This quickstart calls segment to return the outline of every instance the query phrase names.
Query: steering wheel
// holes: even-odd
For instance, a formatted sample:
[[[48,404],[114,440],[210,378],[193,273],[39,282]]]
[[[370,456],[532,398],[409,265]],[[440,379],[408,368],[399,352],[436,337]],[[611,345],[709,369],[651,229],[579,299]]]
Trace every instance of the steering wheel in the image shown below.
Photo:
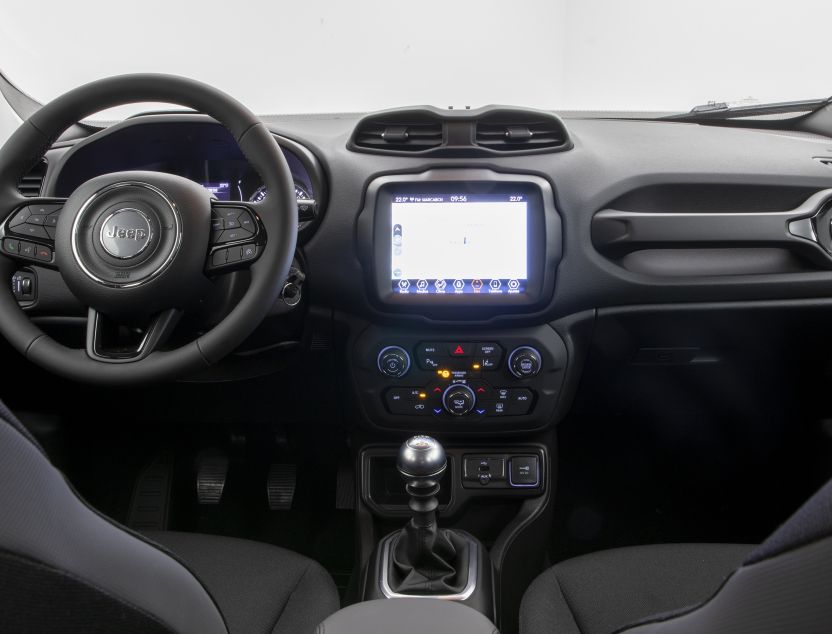
[[[137,74],[104,79],[74,89],[41,108],[20,126],[0,150],[0,274],[4,280],[0,294],[0,332],[29,360],[64,377],[105,384],[128,384],[169,379],[206,368],[232,351],[256,328],[276,300],[289,269],[296,246],[297,210],[292,177],[282,152],[263,122],[235,99],[204,83],[169,75]],[[201,185],[176,175],[144,171],[124,171],[97,176],[80,185],[68,198],[24,198],[17,190],[18,183],[69,126],[101,110],[136,102],[162,102],[185,106],[209,115],[230,130],[239,147],[265,184],[269,196],[257,203],[218,202]],[[22,263],[57,268],[70,290],[88,309],[86,348],[70,348],[54,340],[32,323],[15,298],[9,282]],[[174,349],[162,349],[183,313],[198,308],[218,275],[242,268],[250,270],[250,283],[243,297],[224,319],[197,339]],[[128,345],[115,335],[122,325],[140,329],[141,339]]]

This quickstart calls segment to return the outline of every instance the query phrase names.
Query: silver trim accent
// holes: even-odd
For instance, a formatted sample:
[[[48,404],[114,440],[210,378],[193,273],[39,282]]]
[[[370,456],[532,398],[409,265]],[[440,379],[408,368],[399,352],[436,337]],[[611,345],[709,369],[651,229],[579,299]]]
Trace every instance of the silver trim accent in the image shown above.
[[[476,541],[464,534],[463,535],[470,543],[469,556],[468,575],[465,588],[459,593],[442,595],[413,595],[394,592],[389,585],[388,573],[391,547],[393,542],[397,538],[397,533],[385,537],[382,548],[382,555],[380,559],[381,571],[379,583],[380,589],[385,598],[413,598],[436,599],[454,601],[464,601],[471,597],[477,586],[478,564],[478,545]]]
[[[149,219],[145,213],[138,209],[130,207],[125,207],[112,213],[105,219],[103,224],[99,233],[99,241],[102,247],[112,257],[123,260],[127,260],[136,257],[145,251],[151,243],[155,235],[152,229],[152,225]],[[108,248],[103,235],[107,224],[110,220],[119,214],[124,213],[129,211],[138,213],[147,222],[148,228],[148,236],[146,241],[139,251],[132,255],[128,256],[121,256],[114,253]]]
[[[137,181],[122,181],[107,186],[93,193],[82,205],[73,223],[71,238],[71,244],[73,257],[80,268],[90,279],[104,286],[115,288],[131,288],[140,286],[149,282],[156,278],[168,268],[178,253],[182,243],[182,223],[180,214],[174,202],[160,189],[148,183]],[[78,231],[83,217],[95,199],[112,190],[128,186],[143,187],[153,192],[163,199],[170,208],[174,215],[176,236],[173,248],[168,256],[162,264],[148,276],[136,282],[120,283],[111,282],[98,277],[87,268],[80,259],[78,249]]]
[[[377,355],[377,367],[380,373],[390,378],[403,378],[409,371],[411,367],[411,359],[409,353],[403,347],[396,345],[390,345],[383,348]],[[391,375],[384,371],[381,366],[381,359],[384,354],[391,350],[404,352],[405,362],[405,367],[400,375]]]

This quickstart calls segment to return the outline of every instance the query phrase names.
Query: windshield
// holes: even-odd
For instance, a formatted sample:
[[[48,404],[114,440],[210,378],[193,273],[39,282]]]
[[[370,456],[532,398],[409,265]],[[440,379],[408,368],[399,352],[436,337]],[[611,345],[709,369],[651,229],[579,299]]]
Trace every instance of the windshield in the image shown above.
[[[501,0],[395,2],[390,0],[259,0],[149,0],[139,3],[93,0],[55,3],[39,11],[26,3],[6,3],[0,21],[0,70],[23,91],[42,103],[86,81],[128,72],[165,72],[197,78],[230,93],[259,114],[357,112],[419,104],[462,107],[500,103],[556,110],[680,112],[711,101],[759,103],[828,97],[832,92],[825,49],[832,9],[828,0],[794,0],[775,11],[756,1],[700,0],[693,4],[651,0],[531,0],[508,2]],[[118,117],[147,107],[135,106],[117,111]]]

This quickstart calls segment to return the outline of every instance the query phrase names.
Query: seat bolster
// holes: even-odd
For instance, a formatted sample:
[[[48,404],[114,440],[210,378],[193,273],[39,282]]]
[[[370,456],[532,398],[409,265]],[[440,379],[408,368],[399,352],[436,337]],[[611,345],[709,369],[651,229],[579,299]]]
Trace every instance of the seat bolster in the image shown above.
[[[740,565],[752,546],[717,544],[664,544],[614,549],[590,554],[561,562],[543,573],[529,588],[521,605],[520,623],[522,634],[577,632],[582,634],[609,633],[657,613],[663,613],[703,601],[712,595],[728,575]]]

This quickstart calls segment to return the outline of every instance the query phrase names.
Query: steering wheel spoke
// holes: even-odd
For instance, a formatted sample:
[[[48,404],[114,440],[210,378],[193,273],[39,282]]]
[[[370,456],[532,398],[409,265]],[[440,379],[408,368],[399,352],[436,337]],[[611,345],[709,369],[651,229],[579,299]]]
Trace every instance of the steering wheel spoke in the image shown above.
[[[217,275],[247,267],[257,260],[266,244],[266,231],[256,209],[256,204],[212,201],[211,224],[211,235],[205,269],[211,275]]]
[[[59,217],[66,201],[66,198],[39,198],[21,200],[7,216],[0,229],[0,245],[3,254],[20,261],[57,269],[55,254],[55,237]]]
[[[110,363],[125,363],[139,361],[164,346],[181,318],[184,311],[177,309],[169,309],[152,316],[145,327],[127,326],[121,324],[93,308],[88,309],[86,348],[88,356],[94,360]]]

